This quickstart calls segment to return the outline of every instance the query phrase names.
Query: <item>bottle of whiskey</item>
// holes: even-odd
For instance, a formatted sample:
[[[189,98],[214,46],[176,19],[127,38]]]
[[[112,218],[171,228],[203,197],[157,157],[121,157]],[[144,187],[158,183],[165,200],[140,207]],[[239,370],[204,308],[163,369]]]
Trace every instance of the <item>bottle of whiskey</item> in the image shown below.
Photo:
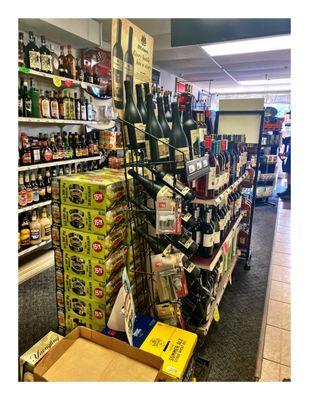
[[[35,37],[32,31],[30,31],[29,34],[29,41],[25,48],[26,62],[26,66],[31,69],[33,69],[39,71],[41,70],[40,53],[39,49],[36,44],[35,41]]]
[[[62,77],[68,77],[68,71],[66,63],[66,58],[64,54],[64,46],[60,46],[60,55],[58,59],[59,63],[59,75]]]
[[[45,36],[41,36],[40,58],[41,64],[41,71],[43,72],[52,74],[53,70],[52,63],[52,57],[50,51],[47,47],[46,45]]]
[[[71,45],[68,45],[68,53],[65,59],[65,63],[68,71],[68,77],[75,80],[76,78],[76,60],[74,56],[72,54],[72,50]]]
[[[52,74],[57,75],[59,75],[59,60],[57,54],[55,53],[53,44],[50,44],[50,53],[52,61]]]

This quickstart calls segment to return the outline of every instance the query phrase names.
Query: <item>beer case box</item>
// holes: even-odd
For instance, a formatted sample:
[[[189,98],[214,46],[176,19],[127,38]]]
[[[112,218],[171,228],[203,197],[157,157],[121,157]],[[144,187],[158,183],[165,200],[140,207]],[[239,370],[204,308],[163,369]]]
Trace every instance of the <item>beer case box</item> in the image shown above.
[[[72,276],[77,277],[83,277],[87,279],[96,281],[101,282],[108,282],[110,278],[114,276],[120,269],[125,266],[126,262],[127,254],[127,246],[120,246],[107,260],[103,260],[99,258],[89,257],[78,254],[70,252],[64,251],[63,256],[64,270]]]
[[[60,182],[60,187],[61,203],[74,206],[78,206],[105,211],[115,207],[119,202],[125,198],[126,192],[124,177],[113,176],[102,173],[100,169],[97,174],[89,173],[77,174],[61,177]]]
[[[97,331],[101,331],[105,326],[105,320],[103,321],[96,322],[89,319],[85,317],[73,317],[69,314],[66,318],[66,328],[67,332],[69,332],[73,330],[78,326],[83,326]]]
[[[71,206],[64,204],[61,205],[61,225],[67,228],[96,234],[105,235],[109,234],[112,230],[117,228],[120,224],[125,222],[126,214],[125,206],[124,202],[121,206],[111,210],[105,211],[86,208],[78,206]]]
[[[32,347],[20,357],[19,361],[20,373],[20,381],[33,381],[33,370],[36,365],[49,351],[53,346],[63,339],[64,337],[52,331],[50,331]]]
[[[164,381],[181,381],[185,373],[197,343],[198,338],[196,334],[159,322],[157,322],[144,341],[140,348],[145,351],[158,356],[162,358],[163,364],[159,376],[159,380]]]
[[[157,381],[158,373],[162,365],[162,360],[158,357],[127,344],[114,338],[108,337],[99,332],[80,326],[78,326],[58,343],[34,369],[34,381],[57,382],[90,382],[125,382],[146,382]]]
[[[89,280],[83,277],[76,277],[69,274],[65,272],[65,292],[73,295],[77,295],[82,298],[96,301],[96,302],[105,304],[106,298],[106,286],[105,282],[98,282],[93,280]]]
[[[68,318],[72,318],[86,317],[90,321],[94,323],[101,324],[103,327],[105,324],[105,303],[99,303],[93,300],[90,300],[77,295],[74,295],[70,293],[65,293],[65,305],[66,321]]]
[[[108,259],[119,246],[125,242],[127,231],[127,226],[121,226],[106,236],[88,233],[76,230],[61,227],[61,246],[62,250],[73,252],[79,255],[98,258],[104,260]]]

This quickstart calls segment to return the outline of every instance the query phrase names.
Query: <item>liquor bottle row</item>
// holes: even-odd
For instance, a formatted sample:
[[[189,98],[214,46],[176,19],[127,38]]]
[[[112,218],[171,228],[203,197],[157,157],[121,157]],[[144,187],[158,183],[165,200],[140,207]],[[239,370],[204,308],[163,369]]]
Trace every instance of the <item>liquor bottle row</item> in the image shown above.
[[[59,160],[76,159],[87,157],[97,156],[100,154],[99,149],[99,143],[97,131],[88,132],[88,133],[67,132],[63,131],[63,133],[50,133],[49,139],[47,133],[41,133],[36,137],[28,137],[27,132],[21,132],[21,146],[19,150],[19,165],[30,165],[42,163],[46,163]]]
[[[85,163],[60,166],[58,170],[54,167],[50,169],[46,169],[44,177],[40,169],[38,171],[37,176],[33,170],[30,175],[27,171],[25,174],[20,173],[19,177],[18,198],[18,202],[19,208],[21,208],[36,204],[59,197],[59,184],[57,179],[52,179],[59,176],[68,175],[85,172],[98,169],[98,161],[90,161]]]
[[[47,48],[45,36],[41,36],[41,44],[40,49],[36,44],[36,40],[32,30],[29,33],[29,40],[26,46],[24,43],[24,34],[19,31],[18,58],[18,63],[19,67],[26,67],[35,70],[76,80],[84,81],[90,83],[100,85],[100,80],[96,72],[92,72],[91,67],[86,65],[81,66],[81,62],[73,56],[71,45],[68,45],[68,52],[66,56],[64,53],[64,46],[60,46],[60,56],[57,55],[54,50],[54,46],[50,43],[50,48]]]
[[[21,217],[19,222],[18,239],[18,250],[21,251],[31,246],[37,245],[42,242],[51,240],[51,220],[47,213],[46,208],[43,208],[39,217],[35,210],[31,213],[24,213]]]
[[[29,81],[30,86],[28,90],[28,82],[21,78],[20,81],[18,101],[18,113],[19,117],[28,117],[39,118],[72,120],[93,121],[97,121],[98,114],[96,109],[92,102],[92,96],[88,102],[87,97],[77,98],[77,93],[74,91],[74,98],[71,92],[67,91],[63,91],[63,96],[61,91],[45,91],[36,89],[32,77]]]

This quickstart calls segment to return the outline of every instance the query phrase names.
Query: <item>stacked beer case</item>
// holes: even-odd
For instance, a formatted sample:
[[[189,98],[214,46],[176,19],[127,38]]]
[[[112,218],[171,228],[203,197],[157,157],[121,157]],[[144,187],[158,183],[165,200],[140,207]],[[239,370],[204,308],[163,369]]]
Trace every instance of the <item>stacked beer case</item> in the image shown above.
[[[53,199],[53,207],[59,214],[53,227],[53,243],[55,251],[55,261],[59,334],[67,333],[79,325],[101,331],[104,327],[109,315],[122,282],[121,278],[123,269],[128,263],[128,227],[126,205],[126,190],[124,177],[122,171],[105,168],[101,170],[67,176],[59,177],[59,196]]]

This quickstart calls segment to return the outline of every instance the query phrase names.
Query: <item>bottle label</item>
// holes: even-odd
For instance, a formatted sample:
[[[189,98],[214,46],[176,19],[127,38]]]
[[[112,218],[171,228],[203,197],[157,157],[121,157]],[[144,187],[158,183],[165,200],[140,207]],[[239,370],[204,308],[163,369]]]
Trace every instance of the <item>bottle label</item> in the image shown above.
[[[43,99],[41,104],[42,110],[42,117],[46,118],[50,118],[50,107],[49,100],[47,99]]]
[[[32,101],[29,97],[29,99],[26,99],[25,105],[26,111],[28,115],[31,115],[32,109]]]
[[[27,195],[27,204],[31,204],[33,201],[33,195],[32,188],[28,188],[26,189]]]
[[[208,176],[208,189],[211,190],[215,189],[216,187],[216,167],[210,167],[210,170]]]
[[[194,129],[190,131],[191,143],[192,151],[192,155],[194,159],[200,157],[200,136],[199,129]]]
[[[46,193],[46,188],[44,187],[40,187],[39,186],[38,191],[40,197],[45,197]]]
[[[140,131],[140,130],[145,131],[146,127],[146,125],[142,123],[135,123],[134,126],[139,129],[135,129],[135,131],[136,139],[138,143],[145,142],[145,133]],[[126,142],[129,143],[129,141]]]
[[[214,242],[215,244],[219,244],[220,242],[220,229],[219,231],[215,231],[214,234]]]
[[[196,231],[196,243],[199,244],[201,243],[201,232],[200,231]]]
[[[20,234],[21,245],[25,246],[30,244],[30,229],[28,228],[23,228],[25,229],[21,229]]]
[[[24,99],[20,98],[18,100],[18,109],[22,114],[23,106],[23,100]]]
[[[22,156],[22,163],[25,165],[31,164],[31,153],[29,152],[25,152]]]
[[[60,208],[58,203],[53,203],[51,210],[52,214],[52,218],[54,223],[60,223],[60,217],[61,219],[60,212]]]
[[[50,105],[51,107],[51,117],[57,119],[59,119],[59,112],[58,105],[57,101],[53,100]]]
[[[53,158],[53,154],[51,150],[48,149],[44,151],[43,156],[43,160],[47,162],[51,161]]]
[[[115,101],[123,102],[123,61],[117,57],[113,57],[113,96]]]
[[[156,142],[158,143],[159,155],[161,159],[166,158],[169,156],[169,149],[168,145],[167,145],[169,143],[169,139],[167,138],[160,138],[164,143],[161,142],[161,141]]]
[[[27,191],[25,190],[23,190],[19,192],[18,202],[19,206],[23,207],[27,205]]]
[[[175,180],[175,184],[174,181],[174,177],[170,174],[166,174],[165,176],[164,174],[163,181],[165,182],[169,185],[176,188],[179,193],[183,196],[185,196],[189,191],[190,193],[190,188],[182,185],[179,181]]]
[[[223,231],[224,229],[224,227],[226,222],[226,218],[222,218],[224,219],[220,219],[219,222],[220,231]]]
[[[29,65],[31,69],[41,69],[40,53],[36,51],[29,51]]]
[[[40,229],[38,228],[33,228],[35,229],[31,229],[30,232],[31,241],[37,240],[40,239]]]
[[[32,153],[33,155],[33,160],[34,164],[36,162],[40,162],[41,160],[41,158],[40,149],[33,149]]]
[[[41,68],[42,72],[52,73],[52,56],[50,55],[42,54],[41,57]]]
[[[190,238],[185,242],[183,243],[182,241],[181,244],[187,249],[189,249],[193,242],[194,244],[194,241]]]
[[[172,122],[168,122],[168,127],[169,125],[170,130],[172,130]]]
[[[49,194],[51,194],[51,185],[47,185],[46,188],[46,192]]]
[[[183,221],[188,222],[190,220],[191,216],[191,215],[192,214],[188,213],[182,217]]]
[[[133,65],[126,62],[124,62],[124,72],[125,80],[129,80],[129,82],[132,78],[134,73],[133,66]]]
[[[203,247],[212,247],[214,243],[214,235],[212,234],[203,234]]]
[[[82,120],[86,120],[87,118],[86,107],[85,105],[81,105],[81,118]]]
[[[175,149],[175,154],[176,168],[185,168],[185,165],[183,165],[183,160],[184,160],[183,156],[185,157],[185,161],[190,160],[190,155],[189,148],[187,147],[177,148],[184,153],[184,155],[178,151],[176,150]]]
[[[44,232],[43,236],[51,236],[51,225],[46,225],[44,226],[43,227],[43,232]]]
[[[39,202],[39,194],[37,189],[33,189],[33,202]]]
[[[59,106],[60,110],[60,117],[63,119],[65,119],[65,111],[64,102],[61,102]]]

